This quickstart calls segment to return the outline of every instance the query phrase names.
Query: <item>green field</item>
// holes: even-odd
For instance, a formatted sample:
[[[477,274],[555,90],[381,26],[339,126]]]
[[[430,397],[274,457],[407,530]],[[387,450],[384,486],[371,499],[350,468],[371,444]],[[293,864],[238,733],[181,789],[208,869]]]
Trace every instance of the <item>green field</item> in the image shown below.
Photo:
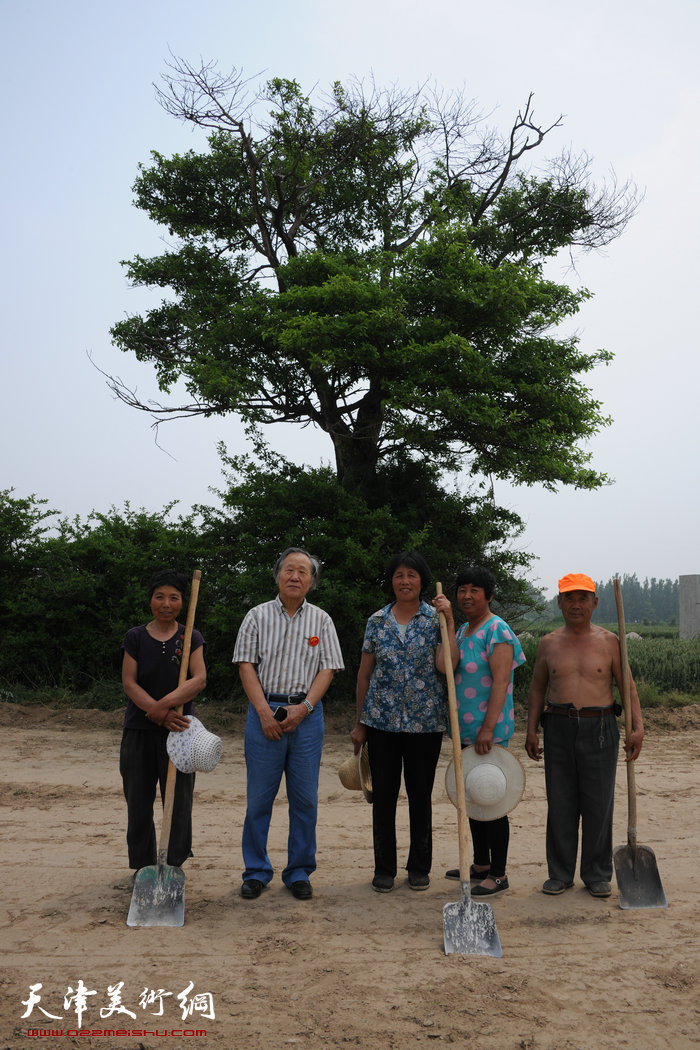
[[[679,640],[678,627],[665,624],[649,625],[630,623],[626,625],[628,635],[635,632],[641,636],[641,640],[629,639],[627,648],[630,666],[638,691],[642,707],[675,707],[700,702],[700,639]],[[524,628],[522,642],[528,663],[516,672],[515,687],[516,702],[526,703],[532,669],[539,640],[543,635],[561,625],[561,620],[544,623],[531,624]],[[606,628],[617,635],[617,624],[600,624]]]

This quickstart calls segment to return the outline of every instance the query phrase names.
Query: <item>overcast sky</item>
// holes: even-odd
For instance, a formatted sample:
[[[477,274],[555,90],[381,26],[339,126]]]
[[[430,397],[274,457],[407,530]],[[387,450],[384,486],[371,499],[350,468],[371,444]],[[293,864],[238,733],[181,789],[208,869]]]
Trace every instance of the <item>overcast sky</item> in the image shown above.
[[[591,443],[595,466],[616,481],[596,494],[496,486],[497,501],[519,512],[527,526],[518,544],[537,556],[531,579],[551,595],[561,574],[580,570],[604,580],[618,572],[665,578],[700,572],[698,471],[700,376],[696,314],[700,230],[698,125],[700,113],[700,5],[697,0],[591,0],[584,5],[563,0],[493,0],[490,4],[435,0],[419,6],[388,0],[357,0],[344,6],[323,0],[267,0],[263,6],[237,0],[119,0],[0,0],[4,118],[0,197],[2,204],[2,460],[0,487],[48,499],[50,506],[70,517],[125,504],[153,511],[175,498],[184,513],[196,502],[217,503],[211,491],[222,483],[217,441],[236,453],[245,447],[242,429],[234,417],[168,423],[157,448],[146,416],[114,400],[87,353],[104,372],[117,374],[145,398],[158,396],[151,370],[110,345],[109,326],[150,302],[146,292],[129,288],[119,260],[161,252],[163,233],[133,207],[131,185],[152,148],[168,154],[205,145],[204,139],[160,110],[153,91],[171,51],[196,62],[200,56],[255,74],[296,78],[306,90],[355,75],[406,88],[432,78],[447,89],[462,89],[505,130],[530,92],[535,92],[535,116],[547,124],[564,114],[564,127],[550,138],[550,154],[569,146],[592,154],[597,178],[633,179],[646,194],[638,216],[606,254],[580,260],[576,280],[595,293],[576,322],[584,350],[609,349],[616,357],[586,380],[615,422]],[[300,462],[331,461],[331,448],[324,436],[277,427],[272,443]]]

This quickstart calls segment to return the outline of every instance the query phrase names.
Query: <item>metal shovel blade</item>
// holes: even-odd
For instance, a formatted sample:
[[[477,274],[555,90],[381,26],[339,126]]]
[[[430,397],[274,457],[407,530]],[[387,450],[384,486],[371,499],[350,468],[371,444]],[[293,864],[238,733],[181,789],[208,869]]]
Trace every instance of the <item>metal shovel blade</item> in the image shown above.
[[[650,847],[641,845],[628,845],[615,848],[613,856],[614,868],[619,891],[619,907],[623,909],[666,908],[667,903],[658,870],[654,852]]]
[[[136,874],[130,907],[126,925],[146,927],[156,926],[179,927],[184,926],[184,907],[185,875],[182,868],[165,864],[157,864],[142,868]]]
[[[448,903],[443,906],[444,947],[445,954],[473,954],[502,958],[502,950],[492,907],[484,902],[475,903],[471,896],[469,883],[461,882],[462,899],[456,903]]]

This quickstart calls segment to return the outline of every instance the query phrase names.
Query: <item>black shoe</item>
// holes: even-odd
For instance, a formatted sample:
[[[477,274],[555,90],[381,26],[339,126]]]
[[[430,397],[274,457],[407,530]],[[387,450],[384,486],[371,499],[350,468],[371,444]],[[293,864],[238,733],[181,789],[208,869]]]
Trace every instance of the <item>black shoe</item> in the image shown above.
[[[312,898],[312,886],[308,880],[300,880],[292,883],[289,888],[296,899],[303,900],[307,900]]]
[[[486,876],[485,879],[491,879],[495,885],[493,888],[485,887],[482,882],[478,884],[471,889],[471,897],[491,896],[507,890],[509,886],[508,878],[504,875],[501,879],[493,876]]]
[[[563,893],[574,885],[573,881],[565,882],[561,880],[551,878],[546,880],[542,887],[542,892],[548,895],[559,895]]]
[[[611,895],[611,884],[607,881],[598,881],[590,883],[586,883],[586,888],[593,897],[606,898]]]
[[[391,876],[379,874],[381,875],[375,875],[372,881],[372,887],[376,892],[387,893],[392,891],[394,886],[394,878]]]
[[[242,882],[240,893],[243,898],[248,899],[254,899],[259,897],[263,888],[263,884],[260,880],[254,879],[249,879]]]
[[[427,890],[430,882],[429,875],[420,873],[408,873],[408,882],[410,889],[418,891]]]

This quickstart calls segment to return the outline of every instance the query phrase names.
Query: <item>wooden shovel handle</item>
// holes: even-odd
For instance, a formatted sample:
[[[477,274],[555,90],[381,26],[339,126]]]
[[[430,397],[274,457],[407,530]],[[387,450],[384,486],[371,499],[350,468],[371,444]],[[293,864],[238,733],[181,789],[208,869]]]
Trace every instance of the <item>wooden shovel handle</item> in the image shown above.
[[[174,796],[177,771],[173,763],[169,759],[167,774],[163,813],[159,843],[158,858],[158,864],[166,864],[167,856],[174,804]],[[178,681],[178,687],[186,681],[188,674],[192,635],[201,577],[201,570],[195,570],[193,575],[185,629]],[[183,712],[183,704],[176,708],[178,715]]]
[[[450,729],[452,739],[456,797],[458,817],[460,879],[468,884],[469,878],[469,830],[466,793],[462,762],[461,738],[453,668],[447,623],[444,614],[440,613],[440,626],[447,683]],[[436,591],[439,596],[443,594],[441,582],[436,582]]]
[[[632,721],[630,691],[630,672],[628,660],[625,619],[621,588],[619,578],[615,577],[613,583],[617,611],[622,683],[621,690],[625,720],[625,743],[627,743],[632,731]],[[636,849],[637,834],[636,789],[634,761],[626,761],[628,793],[628,844]]]

